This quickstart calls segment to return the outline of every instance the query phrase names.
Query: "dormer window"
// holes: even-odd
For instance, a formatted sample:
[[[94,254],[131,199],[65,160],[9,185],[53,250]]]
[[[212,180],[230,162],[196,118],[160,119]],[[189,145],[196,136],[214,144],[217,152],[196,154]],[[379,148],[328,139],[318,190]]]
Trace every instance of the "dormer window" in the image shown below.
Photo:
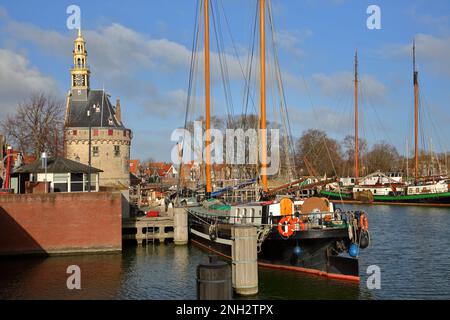
[[[96,112],[99,113],[100,111],[100,105],[98,104],[96,105],[94,105]]]
[[[108,123],[111,127],[114,123],[113,122],[113,119],[110,117],[109,119],[108,117]]]

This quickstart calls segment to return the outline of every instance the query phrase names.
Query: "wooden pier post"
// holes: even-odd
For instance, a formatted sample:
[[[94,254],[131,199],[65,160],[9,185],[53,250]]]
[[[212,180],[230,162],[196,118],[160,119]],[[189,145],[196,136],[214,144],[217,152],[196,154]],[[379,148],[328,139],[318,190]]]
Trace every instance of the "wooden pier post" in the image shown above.
[[[188,243],[188,213],[186,209],[184,208],[174,208],[174,241],[175,245],[184,245]]]
[[[197,270],[197,299],[202,300],[231,300],[232,298],[231,272],[229,264],[219,260],[218,260],[217,256],[211,255],[208,262],[198,265]]]
[[[236,293],[237,294],[246,296],[258,294],[258,276],[257,253],[257,249],[256,228],[252,226],[241,225],[232,227],[232,237],[233,241],[232,248],[232,279],[233,287]]]

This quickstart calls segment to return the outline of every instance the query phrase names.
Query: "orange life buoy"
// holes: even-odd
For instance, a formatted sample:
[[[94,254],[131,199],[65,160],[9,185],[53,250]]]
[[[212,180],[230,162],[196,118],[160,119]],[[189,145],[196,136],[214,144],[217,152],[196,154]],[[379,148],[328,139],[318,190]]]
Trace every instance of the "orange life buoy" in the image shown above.
[[[368,229],[368,219],[366,215],[366,213],[365,215],[364,213],[360,215],[360,228],[365,231],[369,230]]]
[[[299,219],[298,218],[296,222],[299,224],[300,230],[301,231],[305,231],[305,226],[304,222]]]
[[[278,224],[278,230],[281,236],[282,235],[284,237],[289,237],[294,233],[295,229],[295,221],[289,216],[288,216],[281,219]],[[285,230],[285,227],[287,227],[287,230]]]

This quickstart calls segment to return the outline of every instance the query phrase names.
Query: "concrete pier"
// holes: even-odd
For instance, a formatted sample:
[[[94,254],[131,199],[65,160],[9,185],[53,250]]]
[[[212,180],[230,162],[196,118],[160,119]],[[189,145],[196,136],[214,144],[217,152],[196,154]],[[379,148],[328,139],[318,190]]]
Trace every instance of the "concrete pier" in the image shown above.
[[[173,209],[174,215],[174,241],[175,245],[186,245],[188,242],[188,213],[186,209],[184,208],[175,208]]]
[[[232,283],[236,294],[246,296],[258,294],[258,275],[257,252],[257,241],[256,228],[252,226],[241,225],[232,227],[232,238],[233,242],[232,247]]]
[[[166,217],[145,217],[141,218],[131,218],[122,220],[122,240],[136,240],[139,246],[145,243],[153,242],[151,243],[159,242],[163,242],[167,239],[174,239],[174,223],[173,219]]]

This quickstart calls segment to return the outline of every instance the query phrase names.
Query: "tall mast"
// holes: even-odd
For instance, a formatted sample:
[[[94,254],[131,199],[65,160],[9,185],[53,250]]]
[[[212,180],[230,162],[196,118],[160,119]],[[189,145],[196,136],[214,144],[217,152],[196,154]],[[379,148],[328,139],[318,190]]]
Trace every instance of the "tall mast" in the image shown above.
[[[267,147],[266,118],[266,101],[265,66],[265,0],[259,0],[260,26],[260,105],[260,113],[261,142],[261,174],[263,187],[265,192],[268,192],[267,173]]]
[[[204,39],[205,81],[205,112],[206,116],[205,125],[205,142],[206,164],[205,168],[206,182],[206,191],[208,198],[212,191],[211,178],[211,154],[210,145],[211,141],[210,128],[210,68],[209,27],[209,0],[204,0]]]
[[[358,121],[358,55],[356,50],[355,55],[355,69],[354,82],[355,86],[354,90],[355,108],[355,162],[354,164],[355,166],[354,171],[355,169],[355,184],[358,184],[359,174],[359,152]]]
[[[418,145],[418,121],[419,105],[418,107],[419,101],[419,89],[418,76],[418,72],[416,69],[416,61],[415,40],[413,43],[413,72],[414,94],[414,126],[415,160],[415,182],[417,183],[418,182],[419,174],[419,166]]]

